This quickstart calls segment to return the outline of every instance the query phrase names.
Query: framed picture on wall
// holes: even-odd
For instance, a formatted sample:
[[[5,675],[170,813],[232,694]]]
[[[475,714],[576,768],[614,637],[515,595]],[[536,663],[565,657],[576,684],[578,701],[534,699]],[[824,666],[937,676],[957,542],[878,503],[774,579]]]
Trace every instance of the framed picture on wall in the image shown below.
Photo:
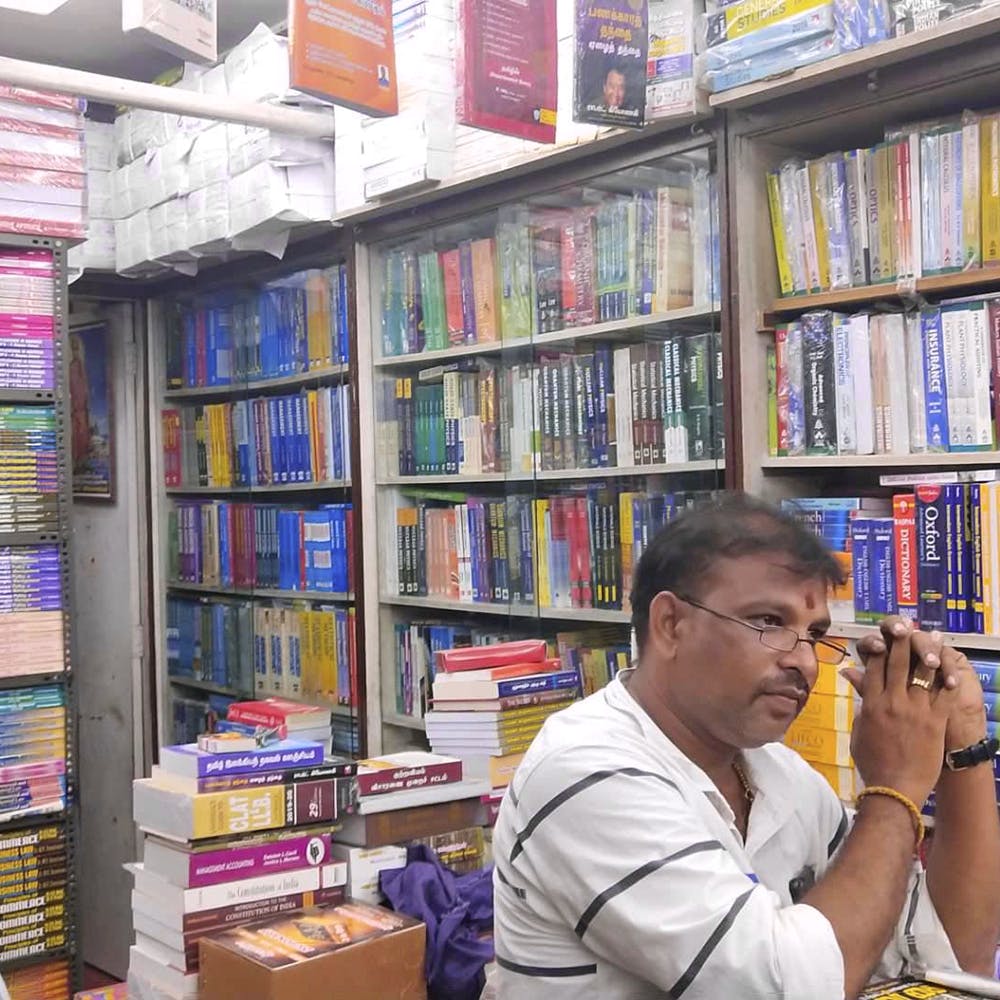
[[[111,375],[111,344],[106,324],[101,323],[71,329],[69,337],[70,347],[69,381],[70,413],[69,425],[72,449],[72,483],[74,499],[114,501],[113,385]]]

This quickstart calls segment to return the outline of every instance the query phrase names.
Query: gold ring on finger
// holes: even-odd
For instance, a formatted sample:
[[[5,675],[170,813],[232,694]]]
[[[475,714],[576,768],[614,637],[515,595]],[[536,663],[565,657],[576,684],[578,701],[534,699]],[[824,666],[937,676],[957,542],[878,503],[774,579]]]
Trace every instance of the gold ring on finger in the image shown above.
[[[909,682],[909,687],[917,686],[929,692],[932,688],[932,682],[924,678],[914,677]]]

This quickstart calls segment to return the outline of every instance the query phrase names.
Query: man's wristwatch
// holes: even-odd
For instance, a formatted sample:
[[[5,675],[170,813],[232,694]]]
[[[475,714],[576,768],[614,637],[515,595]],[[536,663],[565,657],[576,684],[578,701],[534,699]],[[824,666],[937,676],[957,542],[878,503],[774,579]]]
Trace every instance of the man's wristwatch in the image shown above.
[[[944,763],[945,767],[953,771],[963,770],[985,762],[991,761],[1000,749],[1000,741],[996,738],[984,738],[983,740],[961,749],[945,752]]]

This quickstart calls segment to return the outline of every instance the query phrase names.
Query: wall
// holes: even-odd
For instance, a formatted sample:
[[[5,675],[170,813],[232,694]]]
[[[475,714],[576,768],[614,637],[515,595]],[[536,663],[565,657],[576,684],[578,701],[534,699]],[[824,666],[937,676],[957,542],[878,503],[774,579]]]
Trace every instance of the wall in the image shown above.
[[[75,501],[72,520],[75,669],[79,711],[79,796],[81,811],[79,922],[84,961],[124,980],[131,936],[131,876],[122,866],[138,857],[138,842],[132,819],[131,780],[148,770],[150,721],[147,706],[151,693],[144,625],[147,600],[145,392],[135,374],[144,370],[142,337],[136,344],[131,305],[87,306],[70,320],[73,327],[82,320],[105,319],[111,341],[115,447],[115,495],[113,501]]]

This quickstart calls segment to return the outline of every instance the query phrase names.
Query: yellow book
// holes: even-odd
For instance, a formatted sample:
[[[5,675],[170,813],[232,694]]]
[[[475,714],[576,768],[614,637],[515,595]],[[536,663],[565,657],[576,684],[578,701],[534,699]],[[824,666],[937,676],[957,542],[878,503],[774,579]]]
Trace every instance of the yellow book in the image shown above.
[[[277,829],[286,826],[285,788],[282,784],[260,788],[240,788],[220,792],[191,795],[171,785],[169,775],[161,779],[145,779],[135,782],[134,809],[136,820],[142,827],[172,838],[190,840],[220,837]]]
[[[325,456],[321,447],[321,438],[319,430],[319,403],[317,390],[308,390],[307,395],[307,408],[308,412],[312,477],[314,482],[326,482],[327,474],[325,467]]]
[[[520,752],[499,756],[490,757],[488,765],[489,772],[487,776],[493,788],[507,787],[524,757],[524,753]]]
[[[490,237],[473,241],[471,245],[472,283],[477,342],[481,343],[498,341],[499,335],[494,258],[494,241]]]
[[[806,760],[812,763],[823,763],[844,767],[854,765],[850,753],[850,734],[803,724],[796,721],[789,727],[784,740],[785,744],[797,752]]]
[[[313,271],[308,273],[306,280],[306,306],[307,340],[309,356],[309,371],[332,366],[332,334],[331,311],[329,283],[326,274],[320,271]]]
[[[831,729],[841,732],[850,732],[853,725],[855,710],[854,697],[822,694],[818,694],[814,691],[796,720],[798,724],[812,726],[823,729]]]
[[[731,41],[824,5],[824,0],[742,0],[711,16],[713,29],[721,36],[720,40]]]
[[[810,766],[824,777],[841,800],[848,802],[853,802],[859,789],[860,785],[856,772],[853,767],[844,767],[814,762],[810,762]]]
[[[224,473],[224,485],[228,487],[233,485],[233,456],[235,451],[233,442],[231,413],[232,409],[232,403],[220,404],[220,420],[222,431],[222,461]]]
[[[838,672],[843,668],[843,664],[839,666],[820,663],[818,677],[811,696],[822,695],[840,697],[847,697],[852,695],[853,689],[849,682]],[[841,639],[830,639],[839,643],[844,644]]]
[[[335,616],[333,611],[323,610],[322,642],[324,673],[324,694],[327,699],[335,702],[337,694],[338,655],[337,650]]]
[[[1000,575],[997,564],[997,546],[1000,542],[998,534],[998,498],[997,494],[1000,484],[984,483],[980,485],[980,525],[982,558],[981,562],[984,626],[984,632],[989,635],[996,635],[1000,630]]]
[[[813,160],[807,164],[819,269],[820,290],[829,290],[830,284],[829,222],[824,191],[825,187],[824,164],[823,160]]]
[[[794,290],[793,276],[785,238],[785,230],[782,216],[779,189],[779,175],[776,171],[767,174],[767,186],[771,223],[778,273],[780,291],[782,295],[791,295]]]
[[[548,563],[548,535],[546,530],[549,510],[549,499],[537,499],[533,501],[535,532],[535,548],[536,595],[539,607],[551,607],[551,593]]]
[[[313,668],[312,610],[308,605],[297,610],[299,637],[299,652],[301,664],[301,685],[303,697],[308,699],[316,696]]]
[[[638,494],[633,492],[624,492],[619,495],[619,521],[622,579],[622,602],[624,611],[630,610],[630,600],[634,555],[634,548],[633,544],[634,532],[633,501]]]
[[[982,261],[984,266],[1000,266],[1000,113],[993,113],[983,117],[980,122],[981,231]]]

